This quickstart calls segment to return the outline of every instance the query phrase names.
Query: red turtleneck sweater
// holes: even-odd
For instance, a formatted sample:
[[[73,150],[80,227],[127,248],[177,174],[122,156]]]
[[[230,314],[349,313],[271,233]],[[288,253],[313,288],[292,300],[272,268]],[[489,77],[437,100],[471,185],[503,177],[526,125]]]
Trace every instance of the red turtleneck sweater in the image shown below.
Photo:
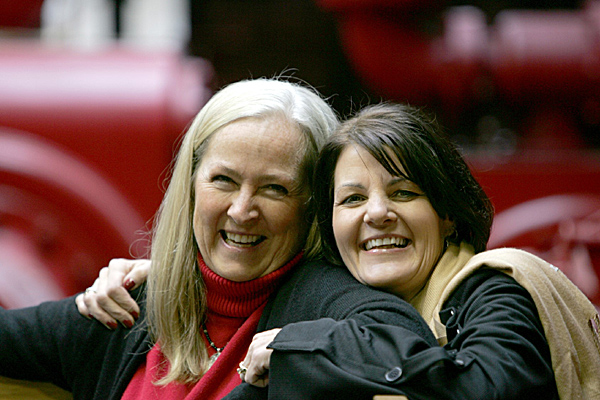
[[[209,370],[198,382],[190,384],[171,383],[161,387],[152,383],[164,375],[157,373],[167,362],[157,343],[146,356],[146,362],[140,366],[123,395],[122,400],[159,399],[163,400],[220,399],[230,392],[234,387],[241,383],[237,370],[239,364],[244,358],[255,331],[263,309],[269,296],[275,291],[285,276],[301,260],[301,253],[287,264],[266,276],[247,282],[233,282],[219,276],[207,267],[200,256],[198,260],[200,268],[207,290],[207,301],[208,311],[206,327],[211,339],[218,348],[225,347],[218,359]],[[210,356],[216,352],[204,338]],[[198,334],[203,336],[202,327],[198,327]]]

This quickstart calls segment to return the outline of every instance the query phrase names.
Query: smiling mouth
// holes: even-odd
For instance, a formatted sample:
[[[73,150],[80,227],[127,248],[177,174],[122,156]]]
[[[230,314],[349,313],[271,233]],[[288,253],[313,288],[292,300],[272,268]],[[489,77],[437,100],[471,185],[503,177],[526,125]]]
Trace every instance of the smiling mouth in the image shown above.
[[[387,237],[380,239],[372,239],[365,242],[362,246],[365,251],[376,249],[386,249],[403,248],[407,247],[411,240],[405,238],[393,237]]]
[[[224,241],[228,244],[232,246],[241,247],[250,247],[255,246],[263,242],[267,237],[260,235],[243,235],[221,231],[221,235]]]

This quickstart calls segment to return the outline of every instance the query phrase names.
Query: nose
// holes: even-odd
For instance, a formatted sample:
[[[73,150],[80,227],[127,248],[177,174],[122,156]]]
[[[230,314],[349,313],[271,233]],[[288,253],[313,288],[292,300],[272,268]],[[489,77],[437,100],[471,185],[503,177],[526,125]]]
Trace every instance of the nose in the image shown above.
[[[248,189],[242,188],[235,194],[227,213],[227,214],[236,224],[241,225],[247,224],[258,217],[259,213],[252,192]]]
[[[367,208],[366,212],[364,216],[364,222],[371,225],[380,226],[389,223],[397,221],[397,215],[389,206],[387,199],[383,198],[379,196],[370,197],[367,203]]]

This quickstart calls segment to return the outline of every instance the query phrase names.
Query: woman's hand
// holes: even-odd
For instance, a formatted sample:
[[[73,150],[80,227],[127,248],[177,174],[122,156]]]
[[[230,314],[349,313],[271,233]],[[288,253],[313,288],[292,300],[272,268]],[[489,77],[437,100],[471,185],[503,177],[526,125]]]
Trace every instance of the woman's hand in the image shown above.
[[[241,374],[242,380],[252,385],[259,387],[266,387],[269,381],[270,357],[273,351],[272,349],[268,349],[267,347],[274,339],[281,329],[278,328],[256,334],[253,339],[250,345],[246,356],[242,364],[248,370],[243,374]]]
[[[76,297],[76,302],[79,312],[86,317],[96,319],[110,329],[117,329],[117,321],[127,328],[131,328],[139,316],[139,307],[128,292],[137,287],[146,280],[151,264],[150,260],[140,260],[112,259],[108,266],[101,269],[99,276],[91,287]]]

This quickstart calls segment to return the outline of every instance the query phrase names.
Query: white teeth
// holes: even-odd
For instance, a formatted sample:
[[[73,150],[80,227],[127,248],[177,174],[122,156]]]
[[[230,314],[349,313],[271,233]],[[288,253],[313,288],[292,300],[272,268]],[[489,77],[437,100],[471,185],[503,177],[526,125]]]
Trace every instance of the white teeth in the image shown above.
[[[242,244],[248,244],[253,243],[257,241],[261,238],[259,235],[244,235],[229,233],[226,234],[227,240],[237,243]]]
[[[369,251],[370,250],[377,247],[389,246],[404,247],[408,246],[408,239],[404,239],[397,237],[388,237],[381,239],[376,239],[368,240],[365,244],[365,250]]]

